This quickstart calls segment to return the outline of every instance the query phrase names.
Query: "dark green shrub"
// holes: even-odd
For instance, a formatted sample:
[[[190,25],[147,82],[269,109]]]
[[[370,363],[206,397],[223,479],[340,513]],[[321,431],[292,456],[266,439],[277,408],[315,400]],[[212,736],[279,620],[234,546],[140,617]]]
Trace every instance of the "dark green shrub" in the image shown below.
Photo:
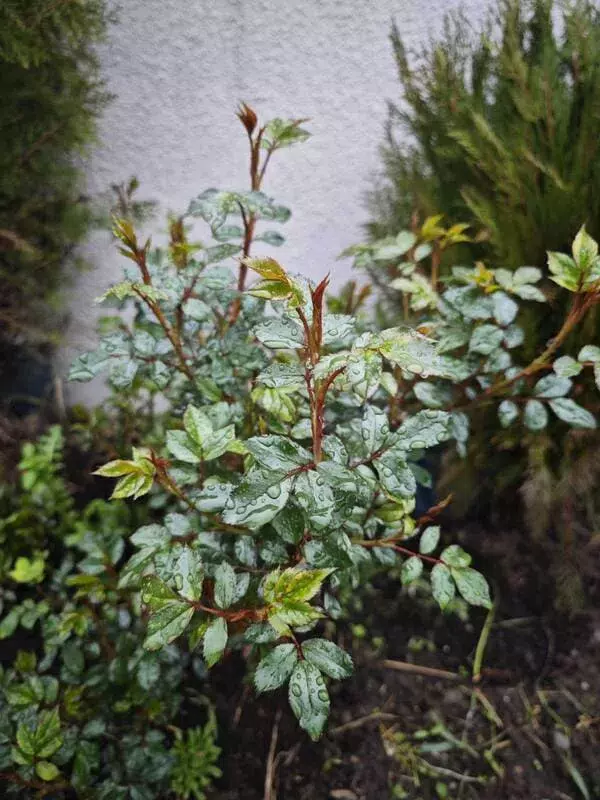
[[[409,228],[414,211],[422,218],[442,212],[450,223],[466,222],[485,233],[486,241],[470,246],[471,256],[489,256],[497,266],[515,268],[528,263],[544,268],[546,250],[567,250],[583,220],[596,238],[600,235],[600,146],[597,133],[600,123],[600,12],[594,3],[583,0],[565,4],[559,22],[555,0],[502,0],[483,27],[474,31],[472,22],[463,15],[447,17],[443,35],[416,54],[406,51],[399,28],[393,28],[392,40],[403,96],[403,103],[391,106],[386,144],[382,148],[386,182],[372,196],[372,232],[377,238]]]
[[[72,249],[84,236],[90,224],[91,212],[82,195],[81,159],[95,136],[97,118],[108,98],[99,75],[95,46],[104,34],[108,20],[105,0],[87,0],[57,3],[50,0],[6,0],[0,7],[0,62],[2,97],[0,116],[0,348],[14,341],[36,343],[47,340],[57,331],[59,299],[69,267],[76,263]]]
[[[126,538],[147,515],[147,510],[96,499],[77,510],[62,469],[63,443],[61,429],[55,426],[36,443],[23,446],[19,487],[3,487],[3,558],[0,593],[2,656],[0,667],[0,783],[9,796],[91,797],[108,800],[147,800],[168,795],[171,788],[176,798],[205,798],[203,791],[218,774],[215,718],[209,707],[207,725],[179,729],[184,698],[188,709],[199,699],[190,691],[193,657],[172,647],[153,654],[142,649],[146,629],[136,591],[120,586],[117,568],[127,549]]]

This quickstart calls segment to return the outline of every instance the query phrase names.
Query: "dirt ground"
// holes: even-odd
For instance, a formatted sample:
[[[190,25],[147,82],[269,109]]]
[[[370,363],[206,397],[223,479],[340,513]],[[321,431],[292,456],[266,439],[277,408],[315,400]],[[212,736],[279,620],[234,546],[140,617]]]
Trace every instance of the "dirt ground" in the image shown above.
[[[399,584],[387,577],[377,580],[371,592],[358,601],[350,619],[338,629],[338,642],[353,652],[356,668],[354,677],[332,687],[332,710],[327,735],[315,745],[300,733],[282,692],[256,699],[251,688],[242,684],[242,657],[234,656],[212,675],[211,688],[220,720],[223,777],[213,797],[217,800],[379,800],[402,798],[418,800],[521,800],[592,800],[600,797],[600,618],[594,584],[589,584],[586,610],[570,617],[551,612],[551,579],[542,562],[516,558],[526,568],[509,570],[510,582],[493,573],[496,554],[516,541],[515,531],[494,537],[486,536],[479,555],[481,568],[491,577],[498,603],[484,657],[482,680],[475,685],[471,678],[474,653],[486,615],[482,612],[471,613],[466,624],[456,616],[443,616],[423,597],[417,602],[399,589]]]

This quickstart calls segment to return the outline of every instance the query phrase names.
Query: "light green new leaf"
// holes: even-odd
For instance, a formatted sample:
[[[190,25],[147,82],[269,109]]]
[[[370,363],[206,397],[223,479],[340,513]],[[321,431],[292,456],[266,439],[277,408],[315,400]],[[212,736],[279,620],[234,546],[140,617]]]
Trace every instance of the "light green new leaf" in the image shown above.
[[[213,427],[211,422],[207,415],[193,405],[189,405],[186,410],[183,417],[184,427],[190,439],[198,445],[202,446],[207,437],[211,435],[213,431]]]
[[[59,768],[54,763],[43,760],[37,762],[35,767],[38,777],[45,781],[53,781],[59,776],[60,772]]]
[[[586,273],[590,268],[598,255],[598,244],[587,232],[584,224],[578,232],[574,240],[572,248],[573,256],[577,265],[582,272]]]
[[[343,650],[334,643],[328,640],[315,638],[304,641],[301,646],[304,657],[322,672],[334,679],[340,680],[349,677],[353,671],[353,663],[350,655]]]
[[[258,693],[274,690],[283,685],[290,677],[298,660],[298,654],[295,644],[286,644],[277,645],[267,656],[262,659],[257,668],[254,675],[254,681],[255,687]]]
[[[275,570],[265,577],[263,588],[263,594],[266,604],[278,604],[296,601],[306,601],[312,599],[320,589],[324,580],[334,571],[330,569],[322,569],[306,570],[293,567],[289,567],[282,572]]]
[[[37,758],[45,759],[50,757],[61,747],[63,740],[60,729],[60,721],[58,708],[54,708],[50,710],[41,712],[39,716],[34,736],[35,748],[35,754]]]
[[[311,738],[315,741],[321,736],[329,715],[330,701],[323,677],[318,669],[305,659],[297,663],[292,674],[289,685],[289,699],[290,705],[302,728],[307,731]]]
[[[551,278],[554,282],[570,291],[577,291],[579,287],[582,271],[571,257],[565,254],[557,252],[548,252],[548,265],[549,269],[552,274]]]
[[[323,617],[323,613],[305,601],[289,601],[289,600],[279,605],[272,606],[269,612],[268,620],[270,624],[277,632],[281,636],[289,636],[292,628],[302,628]]]
[[[166,444],[169,451],[174,458],[185,463],[196,464],[201,463],[201,447],[191,439],[185,431],[181,430],[169,430],[166,434]]]

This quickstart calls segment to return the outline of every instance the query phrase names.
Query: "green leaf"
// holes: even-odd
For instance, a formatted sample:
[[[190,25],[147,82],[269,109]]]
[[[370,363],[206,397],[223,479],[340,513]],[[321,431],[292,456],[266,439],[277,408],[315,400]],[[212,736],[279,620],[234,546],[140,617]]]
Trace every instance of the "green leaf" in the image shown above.
[[[202,446],[204,442],[213,432],[213,427],[211,422],[207,415],[193,405],[189,405],[186,410],[183,417],[184,427],[190,439],[198,445]]]
[[[448,566],[460,568],[469,566],[471,562],[471,556],[467,553],[458,545],[452,544],[443,550],[440,556],[441,561],[445,562]]]
[[[423,532],[420,539],[419,550],[421,554],[429,554],[435,550],[438,545],[440,537],[440,526],[428,526]]]
[[[600,362],[600,347],[593,345],[585,345],[580,351],[578,355],[578,362],[586,362],[588,361],[596,363]]]
[[[281,538],[288,544],[297,544],[301,539],[304,533],[305,527],[305,520],[304,515],[300,508],[293,505],[287,505],[272,521],[272,526]]]
[[[146,638],[143,647],[148,650],[157,650],[173,641],[183,633],[194,615],[194,607],[184,602],[179,601],[167,603],[152,614],[148,622]]]
[[[143,603],[149,607],[152,611],[156,611],[174,602],[179,602],[180,600],[176,592],[169,587],[161,580],[152,574],[143,578],[141,598]]]
[[[298,654],[295,644],[286,644],[277,645],[266,657],[264,657],[260,662],[254,674],[254,681],[255,687],[258,693],[274,690],[286,683],[290,677],[298,660]]]
[[[451,391],[448,387],[437,384],[425,382],[418,382],[412,387],[415,395],[423,404],[429,408],[442,408],[451,404],[452,400],[452,395]]]
[[[207,629],[204,637],[203,656],[208,668],[212,667],[216,663],[220,660],[226,647],[228,635],[226,619],[217,616],[210,624]]]
[[[271,472],[263,473],[259,471],[258,480],[254,480],[255,473],[249,472],[242,483],[231,495],[226,503],[222,518],[225,523],[233,525],[243,525],[252,530],[256,530],[272,520],[287,504],[293,482],[293,478],[286,478],[284,473]]]
[[[254,457],[259,466],[272,470],[280,470],[284,472],[289,472],[312,461],[312,455],[304,448],[292,440],[282,436],[274,435],[249,438],[245,443],[248,450]]]
[[[543,403],[535,399],[531,399],[526,402],[524,413],[524,423],[527,428],[532,431],[539,431],[544,429],[548,422],[548,413],[546,408]]]
[[[401,448],[405,450],[418,450],[434,446],[450,438],[450,416],[448,412],[428,409],[418,412],[404,421],[397,432],[397,439]]]
[[[232,566],[226,562],[222,562],[218,567],[215,573],[214,596],[215,602],[218,607],[224,609],[228,608],[234,601],[236,593],[237,583],[236,575]]]
[[[439,356],[436,344],[426,337],[414,331],[398,328],[392,328],[383,331],[370,338],[366,345],[368,349],[374,349],[393,364],[408,372],[426,377],[430,376],[449,377],[447,363]]]
[[[443,611],[455,596],[455,586],[450,569],[444,564],[437,563],[433,568],[431,572],[431,579],[432,593],[434,598]]]
[[[60,772],[59,768],[55,764],[43,760],[36,763],[35,768],[38,777],[45,781],[53,781],[59,776]]]
[[[489,324],[484,324],[475,328],[469,343],[469,351],[484,355],[488,355],[501,346],[504,334],[502,328]]]
[[[292,674],[289,685],[289,699],[290,705],[302,728],[307,731],[311,738],[315,741],[321,736],[329,715],[330,701],[323,677],[318,669],[305,659],[297,663]]]
[[[57,708],[40,713],[34,736],[35,748],[35,757],[44,759],[50,757],[61,747],[63,740],[60,729],[60,722],[59,713]]]
[[[17,558],[14,567],[8,574],[13,580],[19,583],[29,583],[34,584],[43,581],[45,566],[45,558],[43,554],[38,552],[34,555],[33,559],[21,556]]]
[[[587,272],[592,266],[598,255],[598,244],[587,232],[584,224],[578,232],[573,243],[572,251],[575,261],[582,272]]]
[[[304,347],[304,333],[302,327],[297,323],[286,317],[268,319],[261,323],[255,328],[254,332],[258,340],[268,347],[275,349],[296,349]]]
[[[320,590],[324,580],[332,573],[333,569],[322,569],[306,570],[293,567],[289,567],[283,571],[275,570],[265,577],[263,588],[263,596],[267,604],[279,604],[284,602],[305,601],[312,599]]]
[[[384,453],[382,456],[373,461],[373,465],[377,471],[382,487],[391,495],[398,498],[408,498],[413,497],[417,489],[415,476],[413,471],[407,464],[403,458],[399,457],[395,449]]]
[[[542,273],[540,269],[536,267],[526,266],[518,268],[513,274],[513,279],[514,283],[519,285],[537,283],[542,279]]]
[[[452,568],[451,572],[457,587],[464,600],[471,605],[487,608],[491,608],[491,601],[488,584],[482,574],[471,568],[466,567],[462,568]]]
[[[537,397],[548,398],[556,398],[565,396],[570,390],[573,382],[568,378],[553,374],[548,374],[539,380],[534,389],[534,393]]]
[[[203,459],[207,461],[213,460],[219,457],[229,450],[235,439],[235,426],[232,424],[214,432],[205,439],[202,450]]]
[[[504,292],[499,291],[492,294],[494,313],[494,317],[498,324],[504,327],[513,322],[518,312],[518,304],[513,300]]]
[[[286,602],[272,607],[269,612],[269,622],[280,636],[289,636],[291,628],[298,628],[305,627],[323,616],[322,612],[305,601],[284,601]]]
[[[296,480],[294,488],[294,496],[298,504],[305,512],[311,526],[316,530],[321,530],[327,527],[331,520],[335,506],[334,496],[331,488],[326,484],[321,475],[314,470],[300,473]]]
[[[114,460],[102,466],[93,472],[94,475],[105,477],[120,477],[131,474],[139,474],[139,468],[132,460]]]
[[[202,592],[204,574],[204,570],[200,555],[198,551],[186,545],[176,547],[176,554],[172,562],[175,575],[175,585],[180,595],[189,600],[196,601],[200,599]]]
[[[565,422],[576,428],[589,429],[596,429],[596,420],[592,414],[569,398],[558,398],[549,401],[550,406],[556,415],[560,419]]]
[[[401,570],[401,580],[403,585],[408,585],[416,580],[421,576],[423,569],[423,561],[416,555],[407,559],[403,564]]]
[[[383,365],[382,357],[378,353],[374,352],[365,351],[356,355],[352,354],[348,357],[347,366],[345,377],[353,392],[363,401],[370,397],[377,390],[382,375]]]
[[[519,410],[517,405],[512,400],[503,400],[498,407],[498,414],[500,422],[503,428],[508,427],[519,415]]]
[[[305,141],[310,137],[311,133],[300,127],[301,123],[307,120],[296,120],[288,119],[274,118],[266,124],[261,143],[261,147],[273,150],[291,146]]]
[[[568,256],[568,255],[556,252],[548,252],[548,265],[549,269],[552,274],[551,279],[559,285],[571,291],[578,291],[581,276],[581,271],[573,259]]]
[[[334,679],[340,680],[349,677],[353,671],[353,663],[349,654],[332,642],[324,639],[315,638],[304,641],[301,646],[304,657],[308,661],[323,673]]]
[[[555,361],[553,365],[554,372],[560,377],[571,377],[580,373],[583,367],[580,363],[570,356],[562,356]]]
[[[169,451],[174,458],[185,463],[196,464],[202,462],[200,446],[193,442],[186,432],[181,430],[168,430],[166,434],[166,444]]]

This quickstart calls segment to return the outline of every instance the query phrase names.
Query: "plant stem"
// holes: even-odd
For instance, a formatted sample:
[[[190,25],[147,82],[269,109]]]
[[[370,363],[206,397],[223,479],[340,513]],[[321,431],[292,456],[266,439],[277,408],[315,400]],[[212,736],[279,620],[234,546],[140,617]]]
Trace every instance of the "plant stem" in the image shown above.
[[[493,624],[496,607],[496,600],[489,610],[483,627],[480,634],[475,653],[472,673],[473,677],[473,681],[477,683],[481,680],[481,675],[484,655],[488,640]]]

